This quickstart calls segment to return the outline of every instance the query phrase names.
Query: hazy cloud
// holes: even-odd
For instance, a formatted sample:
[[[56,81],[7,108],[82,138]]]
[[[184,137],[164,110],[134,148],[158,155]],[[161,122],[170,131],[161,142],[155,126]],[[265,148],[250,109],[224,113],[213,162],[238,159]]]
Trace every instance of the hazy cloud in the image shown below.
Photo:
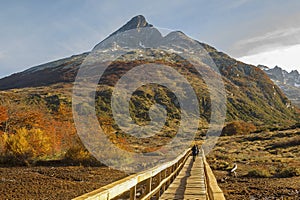
[[[277,65],[289,71],[297,69],[299,72],[300,70],[300,61],[299,57],[300,47],[300,43],[299,45],[295,45],[286,47],[283,47],[264,52],[261,52],[253,55],[237,58],[240,60],[247,63],[251,63],[256,65],[261,64],[265,65],[272,68],[273,67]]]
[[[259,35],[251,38],[242,39],[242,40],[236,42],[233,48],[237,53],[235,54],[240,55],[250,55],[255,54],[259,52],[263,52],[267,50],[271,50],[275,48],[286,46],[288,46],[300,43],[300,27],[289,27],[291,28],[275,30],[268,32],[264,33],[263,35]]]
[[[5,53],[0,51],[0,60],[5,59],[6,56]]]
[[[235,1],[231,1],[231,2],[226,4],[224,7],[227,9],[235,9],[240,7],[246,4],[251,2],[253,0],[237,0]]]
[[[254,43],[266,42],[271,41],[277,41],[287,37],[288,38],[289,36],[298,35],[300,34],[300,27],[294,28],[293,26],[292,28],[280,30],[276,30],[271,32],[269,32],[261,36],[259,36],[252,38],[240,41],[236,44],[241,45],[248,45]]]

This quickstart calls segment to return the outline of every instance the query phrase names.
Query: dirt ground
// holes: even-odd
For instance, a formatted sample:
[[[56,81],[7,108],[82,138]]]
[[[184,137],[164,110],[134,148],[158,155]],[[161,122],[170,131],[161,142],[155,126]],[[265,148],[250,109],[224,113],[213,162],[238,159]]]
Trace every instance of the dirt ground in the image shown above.
[[[82,167],[78,166],[58,167],[42,167],[20,167],[0,168],[0,199],[56,199],[54,200],[63,199],[71,199],[110,183],[127,176],[123,173],[106,167]]]
[[[219,184],[225,195],[226,199],[231,200],[300,200],[300,176],[296,176],[283,178],[278,178],[277,173],[279,169],[299,168],[300,164],[300,151],[299,144],[293,141],[299,141],[300,129],[289,130],[261,133],[244,136],[220,137],[217,145],[207,158],[210,165],[213,169]],[[122,172],[105,167],[61,166],[37,166],[35,167],[0,167],[0,199],[71,199],[91,191],[127,176]],[[227,173],[233,163],[237,163],[238,167],[237,171],[237,177],[230,177]],[[264,172],[266,178],[257,178],[249,175],[250,170],[255,170],[258,172]]]
[[[278,171],[294,169],[300,169],[300,147],[299,145],[300,129],[294,129],[270,132],[265,132],[243,136],[220,137],[218,143],[212,152],[208,155],[209,164],[213,169],[219,185],[224,192],[226,199],[233,200],[300,200],[300,176],[295,175],[291,176],[286,174],[280,177]],[[233,162],[237,164],[237,177],[232,177],[227,174],[233,166]],[[263,175],[256,177],[248,174],[253,170]]]
[[[20,167],[0,168],[0,199],[71,199],[80,195],[86,193],[122,178],[127,175],[123,173],[106,167],[82,167],[78,166],[58,167],[42,167]],[[226,171],[215,170],[214,172],[218,181],[219,185],[224,192],[226,199],[231,200],[300,200],[300,177],[286,178],[254,178],[244,177],[240,170],[237,178],[228,176]],[[228,179],[224,180],[226,176]]]
[[[286,178],[256,178],[242,177],[238,176],[237,178],[233,177],[228,177],[227,173],[223,171],[214,171],[216,177],[219,185],[223,191],[226,199],[231,200],[300,200],[300,177]],[[224,176],[229,178],[226,180],[224,180]]]

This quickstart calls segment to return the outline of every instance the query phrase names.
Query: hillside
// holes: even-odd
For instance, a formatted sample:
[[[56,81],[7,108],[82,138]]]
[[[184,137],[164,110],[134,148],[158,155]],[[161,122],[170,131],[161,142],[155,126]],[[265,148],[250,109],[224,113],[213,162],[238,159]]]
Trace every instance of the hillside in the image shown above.
[[[85,58],[89,53],[83,53],[83,54],[71,56],[72,57],[62,59],[48,63],[33,67],[26,70],[22,72],[13,74],[0,80],[0,89],[5,90],[17,88],[34,87],[42,86],[46,86],[57,83],[67,83],[74,82],[79,67]]]
[[[110,49],[116,48],[121,51],[124,45],[124,41],[119,41],[113,43],[109,42],[116,34],[122,32],[135,28],[151,27],[152,33],[139,33],[137,41],[129,41],[132,43],[139,43],[143,41],[144,45],[151,45],[157,41],[174,42],[184,44],[192,44],[194,43],[201,44],[208,53],[218,68],[224,81],[227,95],[227,121],[240,120],[253,122],[257,125],[268,124],[268,126],[293,124],[297,119],[295,110],[290,104],[289,100],[261,69],[238,61],[208,45],[189,38],[181,32],[170,32],[167,36],[163,37],[160,32],[147,22],[143,16],[137,16],[129,21],[129,22],[107,38],[95,46],[94,50],[100,47]],[[6,90],[16,88],[47,86],[60,83],[73,83],[80,66],[89,53],[82,54],[63,59],[34,67],[22,72],[7,77],[0,80],[0,90]],[[181,69],[183,75],[189,77],[190,82],[197,83],[201,82],[201,84],[197,84],[199,98],[203,100],[201,110],[204,117],[209,121],[209,97],[207,92],[203,92],[205,85],[193,70],[181,65],[177,65],[177,69]],[[127,71],[133,67],[126,64],[119,63],[118,66],[112,65],[114,68],[108,72],[107,81],[118,78]],[[155,55],[157,60],[161,59],[159,55]],[[174,53],[171,57],[177,56]],[[136,51],[133,55],[139,53]]]

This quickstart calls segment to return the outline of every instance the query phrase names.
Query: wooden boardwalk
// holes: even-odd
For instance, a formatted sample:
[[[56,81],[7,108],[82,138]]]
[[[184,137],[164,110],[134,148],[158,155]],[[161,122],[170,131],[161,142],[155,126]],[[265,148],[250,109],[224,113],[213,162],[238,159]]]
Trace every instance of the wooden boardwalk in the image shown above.
[[[163,164],[136,174],[131,175],[122,179],[75,198],[74,200],[97,200],[123,199],[122,195],[128,195],[130,200],[140,199],[141,200],[158,199],[167,200],[165,199],[174,200],[225,200],[223,192],[218,185],[217,181],[209,165],[206,160],[203,150],[199,152],[199,155],[193,163],[191,153],[191,149],[187,149],[185,151],[172,161],[167,162]],[[141,194],[137,195],[138,188],[144,188]]]
[[[162,195],[159,199],[166,200],[173,200],[177,199],[177,200],[181,199],[190,200],[206,200],[207,192],[206,190],[205,175],[203,160],[199,155],[193,163],[192,156],[190,156],[183,167],[179,174],[173,182],[172,182],[168,188]]]

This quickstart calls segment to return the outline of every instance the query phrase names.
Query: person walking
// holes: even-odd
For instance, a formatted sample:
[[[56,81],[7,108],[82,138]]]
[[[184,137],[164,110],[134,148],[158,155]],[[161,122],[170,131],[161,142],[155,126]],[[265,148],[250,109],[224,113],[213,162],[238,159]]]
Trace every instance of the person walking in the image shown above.
[[[193,146],[191,150],[192,150],[193,161],[195,161],[197,154],[198,156],[199,151],[197,145],[196,144],[194,145]]]

